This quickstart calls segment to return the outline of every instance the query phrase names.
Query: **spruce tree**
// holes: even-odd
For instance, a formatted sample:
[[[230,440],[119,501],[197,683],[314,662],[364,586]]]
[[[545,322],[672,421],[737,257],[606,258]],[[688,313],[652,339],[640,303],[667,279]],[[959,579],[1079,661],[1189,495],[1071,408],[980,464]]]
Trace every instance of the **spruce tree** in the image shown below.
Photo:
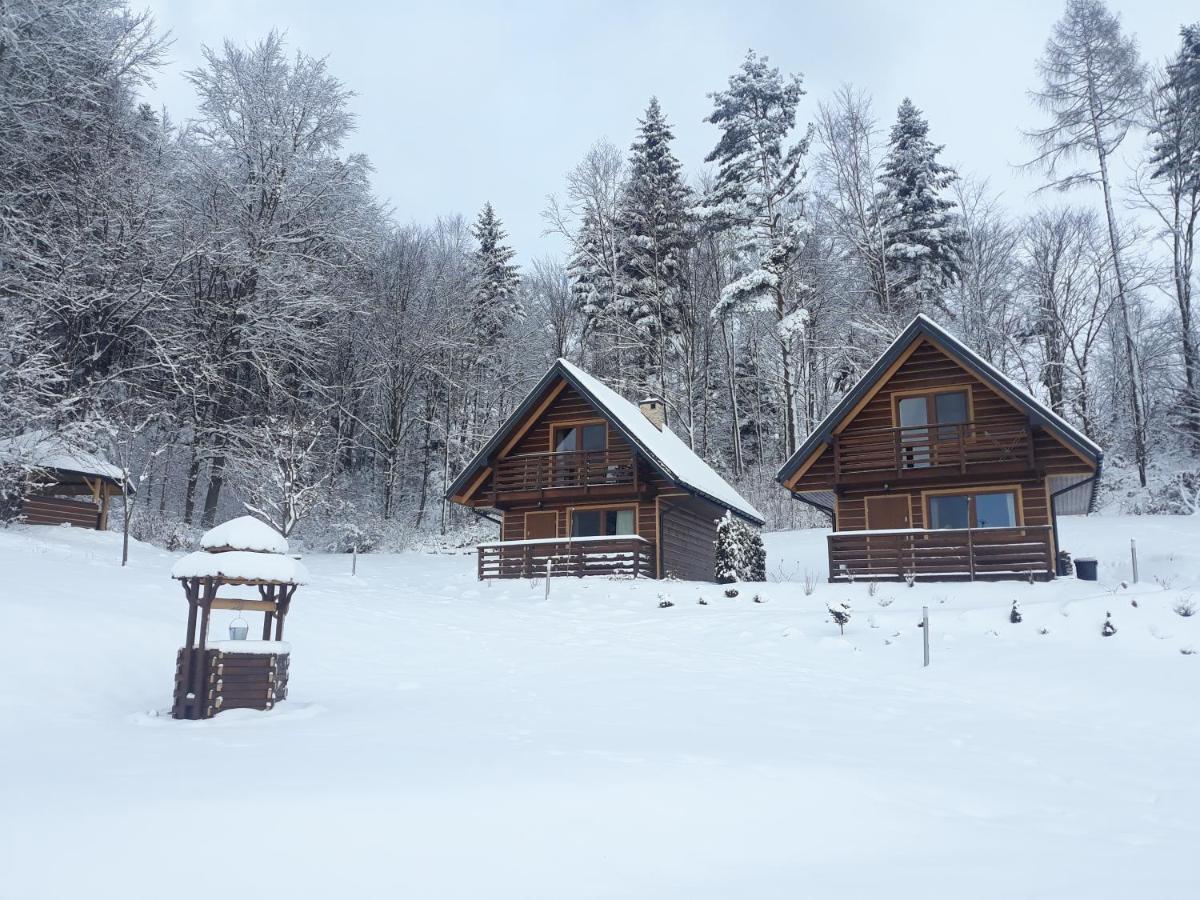
[[[511,322],[522,315],[523,309],[519,292],[520,280],[518,267],[511,263],[516,252],[506,244],[507,236],[489,201],[482,210],[471,232],[478,243],[472,259],[474,290],[471,321],[474,333],[472,337],[477,341],[481,356],[490,354],[494,351]]]
[[[958,177],[953,169],[940,163],[937,158],[943,147],[932,143],[928,137],[929,124],[912,102],[906,97],[899,107],[897,120],[892,129],[875,204],[879,227],[882,232],[887,279],[886,312],[895,312],[905,317],[941,304],[941,290],[960,279],[964,236],[953,211],[956,204],[942,195]]]
[[[639,388],[663,394],[665,373],[672,340],[681,333],[683,314],[680,296],[682,264],[688,245],[688,209],[690,192],[681,178],[681,166],[669,147],[674,137],[656,98],[652,97],[631,149],[628,180],[624,189],[616,223],[620,234],[618,294],[621,316],[635,344],[632,363],[638,371]]]

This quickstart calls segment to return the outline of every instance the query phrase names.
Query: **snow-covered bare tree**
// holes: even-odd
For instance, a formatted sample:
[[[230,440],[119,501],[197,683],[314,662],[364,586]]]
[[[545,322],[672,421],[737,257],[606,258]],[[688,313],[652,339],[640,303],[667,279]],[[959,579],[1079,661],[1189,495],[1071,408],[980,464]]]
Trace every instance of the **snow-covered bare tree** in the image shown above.
[[[704,201],[708,227],[736,230],[740,237],[741,275],[724,287],[716,315],[727,316],[751,308],[769,312],[774,316],[784,423],[783,456],[792,453],[797,443],[796,407],[795,344],[802,337],[808,313],[804,305],[812,289],[799,278],[795,266],[812,229],[804,205],[802,166],[811,141],[811,129],[790,145],[799,102],[804,93],[799,75],[784,77],[767,59],[750,50],[738,71],[730,77],[727,89],[710,94],[714,108],[706,120],[721,129],[721,138],[705,159],[718,165],[715,183]]]
[[[1031,164],[1044,170],[1056,190],[1068,190],[1080,185],[1098,184],[1102,192],[1116,291],[1116,310],[1123,336],[1126,371],[1130,382],[1131,434],[1135,462],[1142,486],[1146,486],[1146,427],[1138,375],[1139,365],[1130,314],[1130,303],[1120,250],[1121,239],[1112,192],[1111,160],[1144,109],[1146,70],[1139,57],[1136,41],[1123,33],[1119,17],[1108,9],[1102,0],[1068,0],[1065,12],[1056,24],[1037,67],[1043,84],[1031,96],[1050,115],[1050,124],[1027,133],[1038,152]]]

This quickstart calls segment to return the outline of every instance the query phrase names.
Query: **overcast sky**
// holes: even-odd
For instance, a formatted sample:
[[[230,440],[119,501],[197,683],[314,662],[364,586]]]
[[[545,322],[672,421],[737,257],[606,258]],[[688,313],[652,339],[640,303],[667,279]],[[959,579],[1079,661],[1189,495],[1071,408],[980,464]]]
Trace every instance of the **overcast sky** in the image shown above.
[[[701,121],[711,108],[706,94],[722,88],[751,46],[787,72],[803,73],[808,92],[798,118],[807,123],[816,103],[845,81],[870,91],[883,124],[890,125],[898,102],[907,95],[929,116],[932,139],[946,145],[944,157],[963,172],[990,179],[1013,208],[1026,206],[1037,179],[1013,169],[1029,155],[1019,131],[1041,121],[1026,95],[1035,82],[1034,64],[1064,3],[843,0],[839,2],[634,3],[398,2],[371,0],[154,0],[148,4],[161,29],[173,32],[170,62],[152,95],[178,122],[194,114],[194,95],[182,74],[201,63],[201,45],[254,41],[274,27],[286,31],[290,46],[327,59],[331,71],[353,90],[358,127],[348,149],[367,153],[375,167],[375,187],[401,221],[428,222],[441,213],[473,215],[487,199],[497,207],[522,260],[558,249],[556,241],[542,236],[545,195],[561,191],[563,176],[601,136],[626,149],[650,95],[656,94],[675,128],[677,153],[690,173],[699,169],[717,137],[714,127]],[[1185,0],[1109,1],[1139,40],[1145,58],[1157,62],[1176,49],[1180,25],[1200,18],[1200,8]]]

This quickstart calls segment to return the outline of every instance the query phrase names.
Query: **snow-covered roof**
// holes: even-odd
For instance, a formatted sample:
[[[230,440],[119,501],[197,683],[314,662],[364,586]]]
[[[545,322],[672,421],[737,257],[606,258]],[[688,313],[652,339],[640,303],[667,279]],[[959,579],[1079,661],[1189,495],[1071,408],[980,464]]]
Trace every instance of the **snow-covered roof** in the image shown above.
[[[618,429],[665,479],[761,525],[765,518],[676,435],[665,426],[661,430],[644,415],[638,407],[600,381],[561,357],[547,372],[518,408],[458,475],[447,491],[448,496],[455,496],[465,489],[470,479],[486,465],[490,454],[498,448],[502,440],[525,419],[539,398],[560,378],[573,385],[603,415]]]
[[[177,579],[215,577],[252,582],[269,582],[301,585],[307,583],[309,577],[306,567],[299,561],[287,555],[239,550],[217,553],[201,550],[189,554],[176,562],[172,568],[171,577]]]
[[[602,382],[567,360],[559,358],[557,364],[572,375],[578,386],[609,414],[644,452],[653,458],[671,479],[706,496],[724,506],[760,522],[764,520],[763,515],[745,499],[673,432],[665,425],[661,430],[644,415],[639,408]]]
[[[62,436],[49,431],[38,429],[10,438],[0,440],[0,462],[16,465],[29,470],[60,470],[108,479],[123,486],[127,480],[126,471],[99,455],[79,448]]]
[[[289,550],[289,543],[278,531],[255,517],[248,515],[244,515],[227,521],[211,529],[201,537],[200,546],[204,550],[226,549],[278,554],[286,554]]]

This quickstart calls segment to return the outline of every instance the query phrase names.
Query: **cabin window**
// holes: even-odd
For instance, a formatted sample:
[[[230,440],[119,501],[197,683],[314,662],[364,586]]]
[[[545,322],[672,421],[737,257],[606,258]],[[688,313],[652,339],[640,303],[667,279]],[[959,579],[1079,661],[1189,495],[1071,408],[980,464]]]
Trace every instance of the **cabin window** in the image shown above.
[[[929,521],[931,529],[949,529],[1003,527],[1013,527],[1017,525],[1016,496],[1013,491],[990,491],[988,492],[937,495],[929,497]]]
[[[900,398],[897,404],[897,413],[904,468],[926,467],[931,465],[931,446],[939,441],[952,441],[957,439],[958,429],[952,426],[969,422],[969,399],[967,390],[955,390],[922,395],[916,395]],[[929,427],[935,425],[944,426],[936,429]]]
[[[631,508],[620,508],[618,509],[581,509],[572,511],[572,537],[591,537],[625,535],[635,535],[635,511]]]
[[[555,429],[554,442],[556,452],[563,453],[567,452],[605,450],[606,446],[606,425],[601,423],[560,427]]]

